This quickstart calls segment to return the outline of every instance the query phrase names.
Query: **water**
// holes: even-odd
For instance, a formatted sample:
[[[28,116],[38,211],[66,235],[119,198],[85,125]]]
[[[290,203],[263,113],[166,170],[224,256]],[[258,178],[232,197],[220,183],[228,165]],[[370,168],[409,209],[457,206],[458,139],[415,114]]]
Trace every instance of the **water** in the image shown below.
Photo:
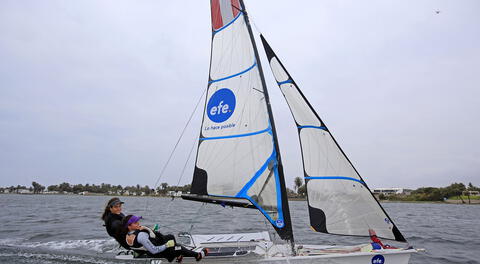
[[[16,195],[0,195],[1,214],[0,219],[0,263],[120,263],[113,258],[118,250],[116,242],[108,237],[100,219],[104,204],[111,197],[103,196]],[[418,248],[426,248],[428,252],[413,255],[410,262],[414,264],[447,264],[458,263],[467,264],[480,263],[480,230],[479,226],[480,206],[472,205],[385,203],[384,207],[394,220],[399,228],[412,245]],[[250,232],[272,230],[265,222],[263,217],[256,210],[223,208],[217,205],[202,205],[198,203],[177,199],[173,201],[165,198],[124,197],[124,212],[138,214],[144,216],[143,224],[152,225],[159,222],[161,232],[177,234],[182,231],[190,231],[196,233]],[[308,218],[305,201],[292,201],[290,205],[293,219],[295,236],[298,243],[322,244],[341,244],[366,243],[368,239],[326,235],[312,232],[308,227]]]

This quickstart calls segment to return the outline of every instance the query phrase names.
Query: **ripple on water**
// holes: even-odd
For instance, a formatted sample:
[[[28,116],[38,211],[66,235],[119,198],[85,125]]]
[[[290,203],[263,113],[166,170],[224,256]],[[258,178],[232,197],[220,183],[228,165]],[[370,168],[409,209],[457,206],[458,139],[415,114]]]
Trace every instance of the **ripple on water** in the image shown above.
[[[0,215],[0,222],[5,223],[2,230],[8,230],[8,237],[17,239],[6,239],[5,231],[0,233],[0,254],[0,263],[85,263],[108,262],[117,248],[116,242],[107,235],[99,217],[106,202],[110,197],[100,196],[96,197],[38,196],[4,195],[9,204],[4,214]],[[453,206],[442,204],[426,204],[391,203],[383,205],[410,243],[417,247],[427,249],[426,253],[413,255],[410,264],[426,264],[477,263],[480,232],[476,224],[480,218],[480,206]],[[197,203],[188,201],[153,198],[123,197],[125,213],[132,213],[146,216],[143,223],[147,225],[159,222],[162,233],[171,233],[176,234],[181,231],[189,231],[194,234],[205,234],[214,233],[271,231],[271,227],[262,215],[255,210],[222,208],[212,205],[202,206]],[[338,236],[331,236],[310,231],[309,227],[308,210],[305,202],[299,201],[290,203],[296,241],[305,243],[336,244],[366,243],[366,239]],[[37,260],[28,262],[27,256]],[[4,262],[15,258],[19,261]],[[36,209],[34,218],[30,212]],[[52,254],[59,257],[47,257]],[[147,200],[149,205],[145,211]],[[24,252],[27,250],[39,252]],[[24,255],[28,253],[38,255]]]
[[[98,264],[111,264],[118,263],[117,261],[113,262],[112,260],[107,259],[103,259],[89,256],[73,255],[69,255],[50,253],[38,253],[26,252],[8,253],[0,252],[0,262],[5,264],[10,263],[20,264],[19,263],[25,264],[36,263],[50,263],[54,264],[67,263],[75,263]]]

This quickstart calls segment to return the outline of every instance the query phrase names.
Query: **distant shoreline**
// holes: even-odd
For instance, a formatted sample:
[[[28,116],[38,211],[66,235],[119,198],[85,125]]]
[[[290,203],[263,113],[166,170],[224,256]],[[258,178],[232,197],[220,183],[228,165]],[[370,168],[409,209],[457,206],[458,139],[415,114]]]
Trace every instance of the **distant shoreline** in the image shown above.
[[[43,193],[37,194],[28,194],[6,193],[0,193],[0,195],[20,195],[31,196],[35,195],[52,196],[94,196],[117,197],[125,197],[140,198],[144,197],[153,198],[167,198],[171,200],[172,196],[155,195],[154,196],[150,195],[139,196],[129,195],[113,195],[107,194],[107,195],[99,193],[91,193],[83,195],[77,194],[64,194],[60,193],[54,194],[47,194]],[[480,200],[471,200],[471,204],[466,201],[463,204],[461,200],[454,200],[450,199],[445,201],[413,201],[391,200],[379,200],[380,203],[410,203],[433,204],[458,204],[463,205],[480,205]],[[295,197],[297,198],[288,198],[289,201],[306,201],[306,198],[301,198]],[[175,196],[175,198],[182,198],[179,196]]]
[[[463,204],[468,205],[470,204],[474,205],[478,205],[480,204],[480,200],[471,200],[471,203],[468,203],[468,201],[465,201],[465,203],[461,203],[463,202],[460,200],[456,200],[436,201],[411,201],[393,200],[381,200],[378,202],[383,203],[417,203],[436,204]]]

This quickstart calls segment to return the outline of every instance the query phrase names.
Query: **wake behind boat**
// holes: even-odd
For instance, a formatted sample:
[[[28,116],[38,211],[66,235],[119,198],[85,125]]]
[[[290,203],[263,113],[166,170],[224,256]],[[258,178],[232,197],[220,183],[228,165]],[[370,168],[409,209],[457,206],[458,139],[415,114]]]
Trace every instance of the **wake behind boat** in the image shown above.
[[[272,72],[286,100],[295,121],[301,147],[310,223],[312,231],[330,234],[371,237],[362,245],[346,246],[299,245],[295,243],[288,203],[278,139],[263,71],[254,36],[243,0],[211,0],[212,34],[210,73],[190,195],[182,195],[183,199],[226,206],[257,209],[263,215],[285,243],[274,244],[267,233],[186,235],[190,240],[190,247],[195,250],[208,247],[210,254],[202,261],[230,263],[326,263],[407,264],[411,254],[418,251],[412,248],[395,248],[383,244],[380,238],[403,242],[407,241],[392,220],[373,195],[367,185],[290,75],[264,37],[260,36]],[[129,255],[118,258],[134,258]]]

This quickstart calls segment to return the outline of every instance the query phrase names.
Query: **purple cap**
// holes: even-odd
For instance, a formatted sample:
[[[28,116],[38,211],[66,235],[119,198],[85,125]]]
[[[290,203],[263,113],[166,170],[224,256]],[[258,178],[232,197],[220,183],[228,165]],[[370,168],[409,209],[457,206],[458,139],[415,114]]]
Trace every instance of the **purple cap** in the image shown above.
[[[128,227],[131,224],[138,222],[141,218],[142,220],[142,216],[138,216],[132,215],[132,217],[128,220],[127,225]]]

